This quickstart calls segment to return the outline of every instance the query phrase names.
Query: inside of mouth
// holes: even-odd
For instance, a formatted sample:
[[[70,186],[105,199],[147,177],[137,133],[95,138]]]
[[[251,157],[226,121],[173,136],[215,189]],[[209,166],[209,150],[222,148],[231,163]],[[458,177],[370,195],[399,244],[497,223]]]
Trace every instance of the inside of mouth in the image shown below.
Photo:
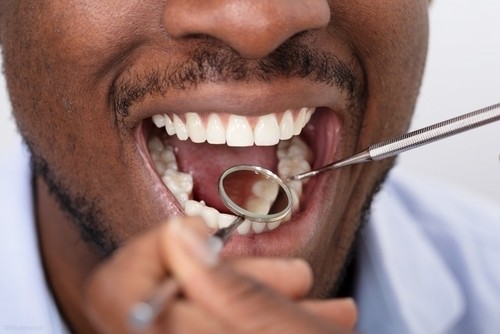
[[[211,145],[207,143],[195,144],[189,141],[181,141],[175,137],[167,137],[166,142],[174,147],[176,154],[179,169],[185,173],[192,175],[194,181],[193,190],[193,199],[200,201],[203,200],[207,205],[215,208],[221,212],[228,212],[218,194],[218,180],[220,175],[227,169],[234,166],[243,164],[260,166],[276,172],[277,167],[276,146],[229,147],[225,145]]]
[[[217,145],[205,143],[194,143],[190,140],[180,140],[174,135],[168,135],[164,128],[157,128],[150,119],[145,121],[143,127],[144,140],[148,143],[152,163],[160,177],[169,167],[158,168],[157,156],[151,143],[159,140],[166,147],[170,147],[175,155],[176,169],[183,174],[192,176],[192,191],[188,199],[200,202],[207,206],[215,209],[221,213],[229,212],[220,198],[217,187],[220,175],[227,169],[236,165],[247,164],[267,168],[283,178],[297,174],[297,169],[292,170],[288,167],[284,167],[287,172],[283,172],[283,157],[284,151],[292,151],[292,158],[285,158],[298,160],[293,165],[302,165],[298,172],[306,172],[316,165],[314,157],[321,156],[316,133],[322,114],[316,111],[312,118],[303,129],[301,134],[284,141],[280,141],[279,145],[265,146],[231,147],[224,144]],[[299,210],[301,198],[303,192],[302,185],[299,181],[298,184],[289,184],[290,188],[298,188],[296,193],[298,198],[294,198],[295,203],[294,208],[295,212]],[[303,157],[297,158],[297,145],[309,151]],[[170,192],[174,194],[175,190],[164,181]],[[187,198],[181,199],[177,198],[179,202],[183,202]],[[180,203],[183,207],[185,203]]]

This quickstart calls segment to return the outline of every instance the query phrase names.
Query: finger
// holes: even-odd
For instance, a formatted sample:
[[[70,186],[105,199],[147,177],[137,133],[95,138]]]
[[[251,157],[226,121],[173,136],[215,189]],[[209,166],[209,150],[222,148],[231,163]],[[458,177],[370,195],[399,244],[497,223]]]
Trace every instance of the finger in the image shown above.
[[[154,293],[159,284],[166,278],[169,270],[168,260],[163,249],[166,235],[163,231],[168,224],[164,224],[157,229],[148,232],[128,242],[121,248],[117,250],[113,256],[99,267],[88,281],[85,289],[87,312],[97,325],[102,324],[104,330],[115,332],[125,332],[128,325],[128,316],[131,309],[137,302],[149,299]],[[189,224],[200,233],[206,233],[202,228],[199,219],[185,219],[184,223]]]
[[[303,298],[310,290],[313,280],[312,271],[309,266],[305,261],[298,259],[291,264],[289,259],[283,260],[275,258],[243,258],[229,261],[236,271],[243,275],[248,276],[282,294],[292,299],[296,299]],[[290,266],[302,267],[293,270],[294,275],[291,275]]]
[[[218,322],[209,314],[205,310],[200,308],[195,305],[184,300],[176,300],[173,304],[169,306],[168,311],[161,314],[155,323],[149,329],[146,333],[163,333],[190,334],[195,333],[212,334],[229,333],[228,329]]]
[[[218,263],[217,254],[209,247],[209,243],[191,230],[179,224],[171,224],[167,230],[169,243],[165,245],[173,274],[181,286],[188,300],[204,309],[216,319],[234,331],[268,333],[293,331],[297,333],[302,332],[306,333],[319,332],[331,332],[328,323],[308,312],[287,298],[255,280],[242,274],[226,263]],[[305,267],[303,261],[295,260],[276,259],[275,261],[288,265],[289,277],[300,276]],[[288,284],[285,280],[282,284]]]
[[[353,298],[345,298],[343,299],[321,300],[309,300],[301,301],[300,303],[304,308],[328,322],[332,325],[340,326],[346,329],[354,329],[357,319],[357,308]]]

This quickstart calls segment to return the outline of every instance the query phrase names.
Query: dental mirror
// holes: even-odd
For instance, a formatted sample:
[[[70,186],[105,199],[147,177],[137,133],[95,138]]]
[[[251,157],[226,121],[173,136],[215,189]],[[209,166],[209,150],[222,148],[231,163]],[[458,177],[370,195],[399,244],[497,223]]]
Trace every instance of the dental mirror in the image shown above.
[[[222,200],[226,207],[240,219],[236,219],[231,225],[225,228],[219,230],[213,235],[220,238],[224,242],[228,236],[244,221],[241,217],[254,222],[269,223],[281,221],[290,215],[292,206],[292,195],[290,190],[283,180],[272,172],[262,167],[249,165],[239,165],[228,169],[219,177],[218,187],[219,193]]]

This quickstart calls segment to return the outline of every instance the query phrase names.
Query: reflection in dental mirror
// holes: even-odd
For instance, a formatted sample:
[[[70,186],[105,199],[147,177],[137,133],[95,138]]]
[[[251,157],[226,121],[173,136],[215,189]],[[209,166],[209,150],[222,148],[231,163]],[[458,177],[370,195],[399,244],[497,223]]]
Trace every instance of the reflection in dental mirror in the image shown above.
[[[287,185],[276,175],[272,172],[262,167],[246,165],[240,165],[227,169],[221,176],[219,180],[219,193],[223,202],[229,210],[239,217],[243,217],[248,220],[265,223],[277,222],[282,220],[290,214],[292,206],[292,195]]]

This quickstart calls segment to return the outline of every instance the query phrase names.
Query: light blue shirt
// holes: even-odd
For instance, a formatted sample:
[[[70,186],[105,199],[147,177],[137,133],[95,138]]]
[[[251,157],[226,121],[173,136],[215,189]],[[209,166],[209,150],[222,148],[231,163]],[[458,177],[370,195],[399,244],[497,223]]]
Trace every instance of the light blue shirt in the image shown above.
[[[356,292],[360,315],[358,327],[362,333],[426,333],[500,333],[500,206],[489,205],[471,196],[464,196],[457,191],[438,183],[432,183],[395,169],[378,195],[372,209],[372,216],[361,236],[359,260],[359,274]]]
[[[500,333],[500,208],[469,198],[465,199],[449,189],[394,170],[374,202],[372,217],[361,235],[358,262],[359,266],[356,296],[359,308],[358,329],[363,333],[426,333]],[[0,280],[0,333],[38,333],[57,334],[67,332],[45,281],[39,253],[34,221],[31,188],[31,177],[26,151],[14,150],[12,154],[0,156]]]

